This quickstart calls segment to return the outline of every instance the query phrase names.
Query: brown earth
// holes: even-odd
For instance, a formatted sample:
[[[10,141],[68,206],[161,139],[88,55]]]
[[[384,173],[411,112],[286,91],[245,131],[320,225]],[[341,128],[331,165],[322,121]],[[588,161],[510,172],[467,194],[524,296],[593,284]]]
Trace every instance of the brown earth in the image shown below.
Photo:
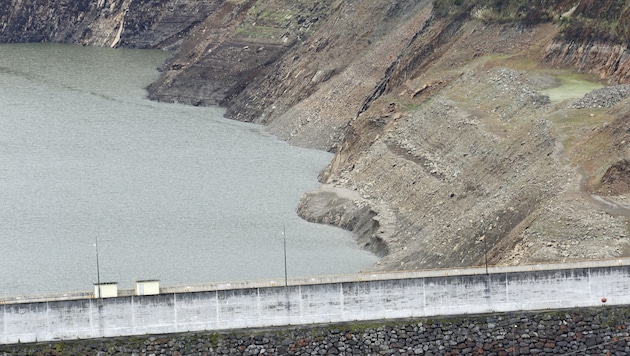
[[[387,254],[374,270],[410,269],[478,265],[484,263],[486,250],[491,264],[521,264],[618,257],[628,255],[628,204],[623,196],[609,197],[614,206],[590,192],[611,159],[628,156],[627,132],[610,133],[609,142],[618,142],[620,151],[600,146],[601,140],[586,133],[612,117],[570,109],[570,102],[551,104],[539,91],[558,84],[556,76],[563,73],[540,63],[557,30],[553,24],[524,29],[511,25],[486,25],[472,21],[445,35],[452,23],[442,27],[434,23],[415,46],[417,51],[432,46],[437,47],[423,57],[396,59],[408,61],[415,72],[396,84],[392,86],[363,112],[330,95],[332,88],[352,87],[347,93],[356,92],[357,83],[345,83],[358,78],[363,82],[371,78],[369,72],[356,72],[352,65],[313,95],[288,111],[288,116],[306,119],[298,127],[285,124],[283,116],[269,126],[271,131],[297,144],[305,144],[300,135],[327,129],[316,125],[330,124],[328,117],[341,117],[334,108],[347,107],[360,114],[349,120],[335,159],[321,177],[324,183],[357,191],[363,199],[347,201],[340,212],[338,203],[326,205],[310,203],[320,193],[306,194],[297,212],[311,221],[330,222],[331,211],[343,216],[367,208],[374,216],[371,229],[362,228],[362,246]],[[382,39],[383,48],[372,49],[372,53],[391,53],[390,45],[403,43],[392,34]],[[369,67],[389,68],[393,61],[383,54],[371,58]],[[569,129],[564,128],[566,117],[587,117]],[[582,185],[583,174],[595,180]],[[366,66],[360,62],[358,68],[364,71]]]
[[[613,195],[615,196],[630,193],[630,160],[625,159],[616,163],[609,168],[608,169],[601,179],[601,185],[597,190],[600,194]]]
[[[630,256],[630,169],[630,99],[608,100],[603,93],[595,105],[572,105],[579,97],[552,103],[544,90],[560,85],[565,76],[610,84],[628,83],[630,62],[626,45],[578,35],[590,33],[571,21],[599,15],[594,6],[611,9],[624,5],[618,1],[560,1],[556,22],[540,21],[530,16],[523,22],[487,21],[488,8],[474,8],[437,17],[431,1],[415,0],[381,1],[268,1],[104,0],[52,6],[42,0],[12,0],[13,8],[0,4],[1,41],[58,41],[98,45],[176,49],[163,67],[162,75],[149,89],[152,99],[201,105],[224,104],[230,118],[267,125],[269,131],[292,144],[334,152],[336,156],[320,177],[322,188],[304,195],[296,211],[307,220],[337,225],[355,232],[359,244],[383,257],[371,270],[411,269],[482,265],[487,257],[490,264],[545,263]],[[565,20],[572,26],[560,28]]]

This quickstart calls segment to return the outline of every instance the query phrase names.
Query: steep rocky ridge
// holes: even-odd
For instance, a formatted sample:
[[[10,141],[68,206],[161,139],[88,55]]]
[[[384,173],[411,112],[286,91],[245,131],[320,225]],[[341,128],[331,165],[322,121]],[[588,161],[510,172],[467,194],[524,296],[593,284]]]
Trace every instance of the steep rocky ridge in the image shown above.
[[[628,165],[630,157],[630,101],[622,96],[610,101],[612,91],[592,92],[592,97],[552,103],[543,91],[561,84],[564,75],[615,84],[628,82],[624,27],[626,3],[615,0],[597,2],[584,0],[506,1],[483,0],[313,1],[257,0],[201,2],[168,0],[138,1],[58,2],[52,12],[42,0],[12,0],[15,10],[1,4],[2,41],[56,41],[88,44],[175,49],[158,80],[149,88],[151,98],[199,105],[222,104],[231,118],[264,124],[274,134],[294,144],[335,152],[335,158],[321,176],[322,188],[304,195],[297,212],[307,220],[338,225],[355,232],[360,245],[384,257],[374,269],[390,270],[490,264],[535,263],[630,256]]]
[[[140,48],[170,48],[182,40],[193,26],[206,18],[207,14],[215,10],[223,1],[138,0],[88,0],[66,1],[26,0],[7,0],[0,4],[0,42],[48,42],[79,43],[84,45],[107,46],[114,47],[118,46]]]
[[[573,66],[584,72],[594,73],[611,84],[628,83],[630,79],[630,52],[627,46],[627,42],[630,35],[630,4],[623,0],[604,0],[600,1],[580,1],[572,12],[570,17],[563,20],[567,23],[560,35],[547,47],[544,61],[556,66]]]
[[[316,34],[299,46],[291,53],[283,58],[264,79],[246,89],[233,103],[227,113],[228,117],[248,120],[269,125],[271,131],[292,143],[308,147],[331,150],[341,141],[346,125],[364,108],[366,100],[377,92],[387,70],[397,59],[400,52],[405,50],[414,37],[428,22],[431,14],[428,1],[373,2],[369,3],[349,1],[340,5],[319,28]],[[252,107],[251,102],[263,104]],[[348,96],[357,100],[347,100]]]
[[[164,101],[174,101],[197,105],[228,105],[232,98],[242,92],[246,86],[257,82],[272,66],[280,57],[306,38],[316,28],[321,18],[325,18],[330,10],[331,1],[300,2],[280,0],[263,2],[250,0],[242,2],[226,2],[197,26],[167,64],[161,76],[149,89],[151,98]]]

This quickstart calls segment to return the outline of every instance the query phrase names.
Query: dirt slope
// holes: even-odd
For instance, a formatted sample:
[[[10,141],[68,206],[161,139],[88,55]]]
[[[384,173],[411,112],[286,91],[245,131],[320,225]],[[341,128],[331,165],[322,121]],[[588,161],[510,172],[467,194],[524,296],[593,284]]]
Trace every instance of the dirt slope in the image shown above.
[[[396,64],[408,63],[400,73],[383,71],[388,90],[357,117],[348,121],[343,142],[332,164],[322,177],[327,189],[305,195],[299,209],[301,215],[312,221],[332,222],[345,226],[354,219],[363,246],[385,255],[376,270],[410,269],[478,265],[485,263],[486,252],[490,264],[537,263],[623,256],[628,255],[628,208],[626,195],[603,198],[591,193],[608,166],[629,156],[627,132],[620,129],[609,133],[607,142],[617,148],[598,147],[605,140],[586,133],[616,116],[610,112],[587,112],[583,109],[573,109],[570,102],[552,104],[540,90],[557,85],[559,72],[539,62],[558,30],[553,24],[526,28],[515,25],[488,25],[478,22],[440,24],[437,20],[431,23],[415,41],[406,47],[415,49],[398,57]],[[363,199],[339,203],[340,196],[327,208],[311,203],[323,194],[330,196],[330,186],[348,188],[359,193]],[[335,117],[335,110],[321,110],[320,100],[302,110]],[[617,117],[615,125],[630,128],[627,118]],[[368,211],[373,217],[370,223],[355,217]],[[573,117],[579,122],[566,128],[566,117]],[[611,176],[619,177],[626,170],[618,169]],[[327,85],[337,87],[336,77]],[[396,42],[387,36],[382,43]],[[307,99],[298,106],[310,104]]]

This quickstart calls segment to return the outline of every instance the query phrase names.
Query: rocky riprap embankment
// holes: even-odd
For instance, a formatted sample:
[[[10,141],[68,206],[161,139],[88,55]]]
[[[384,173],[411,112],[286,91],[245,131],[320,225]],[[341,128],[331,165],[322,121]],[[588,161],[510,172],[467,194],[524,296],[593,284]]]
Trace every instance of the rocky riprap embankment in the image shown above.
[[[625,85],[620,85],[601,88],[588,93],[581,99],[572,104],[571,107],[579,109],[588,108],[609,108],[614,106],[626,98],[630,97],[630,85],[624,84]]]
[[[492,355],[497,356],[520,355],[630,355],[630,334],[627,329],[630,324],[630,307],[604,307],[598,308],[535,313],[500,314],[442,319],[431,319],[382,322],[377,326],[373,324],[350,324],[297,329],[273,329],[262,331],[241,331],[226,333],[207,333],[134,337],[96,340],[85,340],[37,344],[0,346],[0,355],[239,355],[456,355]]]

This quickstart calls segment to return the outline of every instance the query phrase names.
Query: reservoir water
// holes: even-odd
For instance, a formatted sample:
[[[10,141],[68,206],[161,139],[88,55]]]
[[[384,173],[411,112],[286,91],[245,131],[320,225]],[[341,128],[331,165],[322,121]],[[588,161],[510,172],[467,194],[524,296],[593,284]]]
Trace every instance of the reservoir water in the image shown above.
[[[171,285],[284,277],[284,237],[288,277],[358,272],[377,261],[375,256],[358,248],[350,233],[337,228],[304,222],[294,213],[301,194],[318,186],[317,175],[333,157],[329,153],[293,147],[265,133],[263,127],[223,119],[221,109],[150,102],[143,88],[157,76],[157,68],[168,54],[160,51],[107,49],[53,44],[0,44],[0,296],[92,290],[98,278],[103,282],[118,282],[121,288],[132,288],[134,280],[159,279],[162,285]],[[98,239],[99,270],[97,275],[95,243]]]

